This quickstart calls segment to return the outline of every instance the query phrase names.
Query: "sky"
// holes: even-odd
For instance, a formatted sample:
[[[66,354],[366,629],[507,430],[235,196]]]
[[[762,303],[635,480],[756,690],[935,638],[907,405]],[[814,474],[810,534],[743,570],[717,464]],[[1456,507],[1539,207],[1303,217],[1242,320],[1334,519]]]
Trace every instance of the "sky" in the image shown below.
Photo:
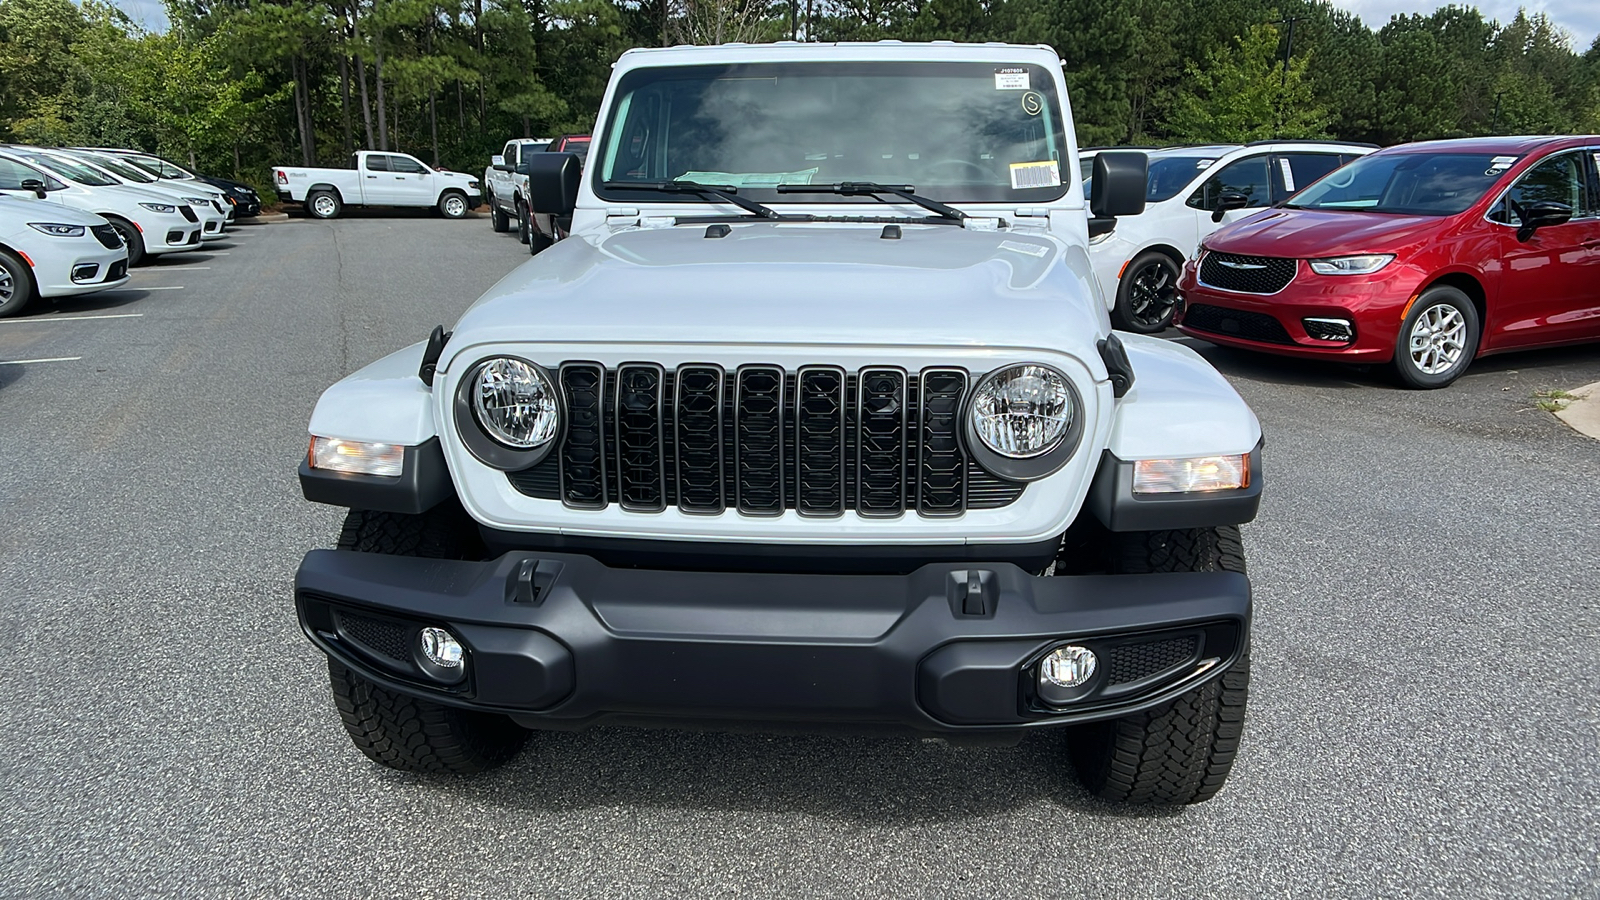
[[[1475,5],[1488,18],[1506,22],[1513,19],[1519,6],[1526,8],[1530,14],[1543,11],[1558,25],[1570,32],[1573,49],[1579,53],[1585,52],[1600,33],[1600,3],[1595,0],[1488,0],[1479,0]],[[1382,27],[1393,14],[1414,12],[1426,14],[1446,4],[1446,0],[1335,0],[1336,5],[1356,13],[1366,25],[1374,29]],[[166,29],[168,22],[161,0],[115,0],[117,5],[148,30],[161,31]],[[1471,0],[1457,0],[1463,5],[1471,5]]]

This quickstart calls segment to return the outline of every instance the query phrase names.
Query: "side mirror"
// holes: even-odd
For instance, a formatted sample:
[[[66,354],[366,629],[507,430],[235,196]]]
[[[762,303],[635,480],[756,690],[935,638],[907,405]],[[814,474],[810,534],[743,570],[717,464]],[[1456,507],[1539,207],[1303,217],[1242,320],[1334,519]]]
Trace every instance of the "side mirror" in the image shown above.
[[[1247,208],[1250,199],[1245,194],[1234,191],[1223,191],[1218,198],[1217,207],[1213,210],[1211,218],[1213,222],[1220,222],[1226,212],[1233,210]]]
[[[577,156],[571,153],[558,152],[533,154],[519,164],[518,172],[528,176],[528,193],[530,206],[534,212],[560,217],[571,215],[576,206],[581,174],[581,167]]]
[[[1535,201],[1527,204],[1523,209],[1522,216],[1523,221],[1517,232],[1517,239],[1524,242],[1530,239],[1538,228],[1563,224],[1569,221],[1573,214],[1573,209],[1569,205],[1553,201]]]
[[[491,167],[495,170],[510,173],[511,167],[506,164],[504,155],[497,154],[492,156],[491,161]]]
[[[38,179],[29,178],[22,181],[20,185],[21,189],[31,191],[35,194],[38,199],[47,199],[47,194],[44,182]]]
[[[1105,151],[1095,155],[1091,182],[1089,231],[1091,235],[1110,233],[1118,216],[1140,215],[1145,208],[1148,173],[1148,158],[1145,153],[1134,151]]]

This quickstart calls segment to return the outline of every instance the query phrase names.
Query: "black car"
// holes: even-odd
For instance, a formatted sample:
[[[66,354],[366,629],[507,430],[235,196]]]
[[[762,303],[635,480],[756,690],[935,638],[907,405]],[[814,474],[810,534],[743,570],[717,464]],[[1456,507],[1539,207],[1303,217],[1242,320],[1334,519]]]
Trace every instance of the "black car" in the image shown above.
[[[256,191],[248,185],[228,179],[204,175],[196,174],[195,179],[224,191],[235,204],[236,217],[253,217],[260,214],[262,202]]]

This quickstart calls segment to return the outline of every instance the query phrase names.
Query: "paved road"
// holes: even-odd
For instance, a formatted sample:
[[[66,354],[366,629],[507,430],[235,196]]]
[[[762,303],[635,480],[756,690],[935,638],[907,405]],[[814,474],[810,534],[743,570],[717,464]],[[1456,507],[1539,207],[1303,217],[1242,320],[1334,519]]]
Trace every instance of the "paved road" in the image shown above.
[[[510,767],[479,780],[429,781],[374,768],[349,745],[330,702],[320,658],[296,630],[288,585],[302,552],[332,543],[340,513],[301,501],[293,473],[316,395],[335,379],[447,322],[525,256],[481,217],[462,223],[412,216],[246,226],[223,247],[138,270],[129,289],[0,323],[0,360],[65,359],[0,368],[0,894],[7,896],[480,896],[905,897],[1600,896],[1600,535],[1600,447],[1533,406],[1533,391],[1600,381],[1600,347],[1488,360],[1447,392],[1390,390],[1377,376],[1207,349],[1258,411],[1268,436],[1269,495],[1245,537],[1258,592],[1254,693],[1244,749],[1227,790],[1214,802],[1179,812],[1133,812],[1088,799],[1065,773],[1060,741],[1042,736],[1009,750],[955,749],[938,742],[611,730],[538,736]]]

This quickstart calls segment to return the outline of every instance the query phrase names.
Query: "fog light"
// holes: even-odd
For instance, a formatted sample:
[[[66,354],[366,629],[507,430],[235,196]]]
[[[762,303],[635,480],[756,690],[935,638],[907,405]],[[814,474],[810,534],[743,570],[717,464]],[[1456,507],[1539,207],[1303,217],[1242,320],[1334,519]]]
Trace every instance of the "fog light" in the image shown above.
[[[98,274],[99,268],[98,264],[90,263],[76,265],[72,270],[71,277],[74,282],[84,282],[93,278]]]
[[[1354,333],[1353,326],[1349,319],[1335,318],[1321,318],[1311,317],[1302,319],[1302,324],[1308,336],[1313,339],[1332,342],[1348,343],[1354,339]]]
[[[426,627],[421,630],[419,638],[422,653],[429,662],[443,669],[455,670],[462,666],[464,652],[462,646],[447,630],[435,627]]]
[[[1097,668],[1097,656],[1085,646],[1067,645],[1052,650],[1040,663],[1040,679],[1042,687],[1051,685],[1062,688],[1075,688],[1083,686],[1094,676]]]

